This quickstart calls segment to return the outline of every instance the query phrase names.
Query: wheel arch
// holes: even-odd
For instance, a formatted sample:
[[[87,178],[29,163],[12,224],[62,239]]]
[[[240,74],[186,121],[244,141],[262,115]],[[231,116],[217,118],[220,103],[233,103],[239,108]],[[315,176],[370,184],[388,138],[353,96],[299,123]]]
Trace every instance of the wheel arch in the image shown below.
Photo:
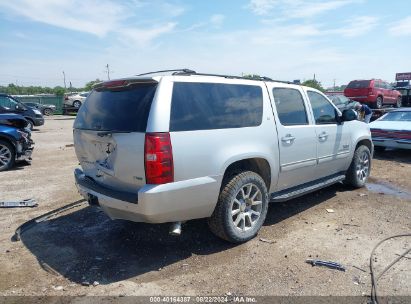
[[[16,143],[15,139],[11,136],[7,134],[3,133],[0,133],[0,140],[5,141],[9,143],[15,148],[16,148]]]
[[[362,138],[364,139],[360,139],[356,144],[354,152],[358,147],[362,145],[365,145],[370,151],[372,156],[373,154],[374,146],[371,139],[367,138]]]
[[[268,160],[262,157],[250,157],[247,158],[236,160],[227,165],[224,171],[221,187],[223,187],[227,180],[243,171],[251,171],[256,173],[260,175],[263,179],[267,187],[268,192],[271,184],[272,175],[271,177],[271,168],[270,164]]]

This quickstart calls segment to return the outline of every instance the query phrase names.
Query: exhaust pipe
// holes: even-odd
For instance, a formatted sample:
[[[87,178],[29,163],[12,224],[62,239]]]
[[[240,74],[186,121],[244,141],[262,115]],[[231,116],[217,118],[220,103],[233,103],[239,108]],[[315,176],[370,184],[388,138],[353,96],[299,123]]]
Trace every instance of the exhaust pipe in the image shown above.
[[[182,222],[175,222],[170,225],[170,227],[169,234],[173,236],[180,236],[182,231]]]

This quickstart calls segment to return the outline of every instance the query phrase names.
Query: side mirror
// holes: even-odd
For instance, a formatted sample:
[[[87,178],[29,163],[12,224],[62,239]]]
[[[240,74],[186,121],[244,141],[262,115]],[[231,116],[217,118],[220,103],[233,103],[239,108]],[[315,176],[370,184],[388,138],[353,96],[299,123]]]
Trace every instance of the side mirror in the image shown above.
[[[344,121],[352,121],[357,119],[357,115],[355,111],[351,109],[347,109],[342,112],[341,120]]]

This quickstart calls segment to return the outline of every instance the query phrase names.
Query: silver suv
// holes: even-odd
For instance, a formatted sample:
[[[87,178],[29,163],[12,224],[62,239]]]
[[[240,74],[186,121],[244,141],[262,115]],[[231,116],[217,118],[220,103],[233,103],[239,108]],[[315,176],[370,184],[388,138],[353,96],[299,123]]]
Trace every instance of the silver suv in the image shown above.
[[[351,110],[340,112],[326,96],[317,90],[299,85],[262,78],[253,80],[230,76],[201,74],[188,70],[181,70],[169,75],[147,75],[105,82],[96,86],[80,109],[74,124],[74,138],[75,150],[83,170],[75,169],[75,180],[79,191],[92,205],[98,205],[113,219],[123,219],[140,222],[157,223],[171,222],[174,232],[179,232],[181,222],[198,218],[208,218],[210,229],[218,236],[231,242],[245,242],[257,234],[265,219],[269,202],[283,201],[303,195],[338,182],[343,182],[355,187],[363,187],[370,173],[373,148],[369,127],[356,119],[355,113]]]

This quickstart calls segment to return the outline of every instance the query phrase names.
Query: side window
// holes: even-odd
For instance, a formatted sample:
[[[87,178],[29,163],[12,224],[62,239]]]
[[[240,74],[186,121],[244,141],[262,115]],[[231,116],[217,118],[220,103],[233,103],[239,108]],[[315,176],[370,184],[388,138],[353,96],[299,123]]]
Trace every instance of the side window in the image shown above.
[[[303,98],[301,94],[298,90],[289,88],[274,88],[273,93],[275,104],[279,118],[281,124],[285,126],[300,125],[307,125],[308,121],[306,111],[304,104]]]
[[[16,107],[17,103],[8,97],[6,96],[0,96],[0,106],[7,110],[14,110]]]
[[[333,124],[337,123],[336,118],[336,113],[335,109],[325,97],[318,93],[313,91],[308,91],[307,93],[311,104],[316,124]]]
[[[232,84],[209,83],[174,82],[173,89],[170,120],[170,131],[180,131],[203,130],[250,127],[257,126],[262,123],[263,105],[263,98],[261,86]]]

